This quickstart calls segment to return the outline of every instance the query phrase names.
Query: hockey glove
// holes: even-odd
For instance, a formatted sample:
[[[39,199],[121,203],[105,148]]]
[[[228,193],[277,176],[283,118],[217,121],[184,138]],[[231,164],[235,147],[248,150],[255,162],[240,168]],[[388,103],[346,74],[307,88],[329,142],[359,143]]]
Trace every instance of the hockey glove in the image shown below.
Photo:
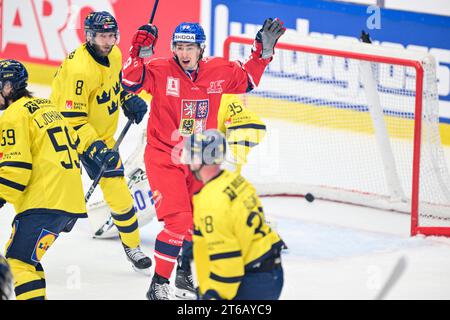
[[[135,58],[138,56],[142,58],[149,57],[154,54],[154,48],[156,44],[158,37],[158,30],[156,26],[149,24],[140,27],[135,33],[132,39],[132,44],[129,52],[131,57]]]
[[[274,48],[279,38],[285,33],[286,29],[281,21],[277,18],[273,19],[269,18],[266,19],[262,28],[258,32],[255,39],[255,46],[254,51],[260,54],[260,57],[264,59],[268,59],[272,57],[274,53]]]
[[[360,36],[360,40],[365,43],[369,43],[369,44],[373,42],[371,41],[369,33],[366,33],[363,29]]]
[[[141,98],[139,96],[127,91],[122,91],[120,100],[125,116],[129,119],[133,121],[137,124],[141,122],[147,111],[147,103]]]
[[[100,168],[104,163],[107,163],[107,170],[112,170],[116,168],[120,159],[119,153],[107,148],[106,144],[102,140],[98,140],[93,142],[85,152],[85,156],[91,160]]]

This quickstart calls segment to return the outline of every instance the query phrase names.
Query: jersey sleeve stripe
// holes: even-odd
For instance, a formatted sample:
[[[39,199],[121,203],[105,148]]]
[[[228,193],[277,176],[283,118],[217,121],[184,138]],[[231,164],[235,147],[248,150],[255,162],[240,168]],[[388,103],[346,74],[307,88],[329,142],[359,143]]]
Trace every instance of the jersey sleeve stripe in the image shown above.
[[[231,277],[223,277],[211,272],[210,275],[210,279],[220,282],[227,283],[239,283],[243,278],[243,276]]]
[[[248,81],[247,81],[248,83],[246,91],[247,93],[251,91],[258,86],[255,83],[255,82],[250,74],[248,72],[247,76],[248,74]]]
[[[142,86],[144,82],[145,78],[145,70],[146,68],[144,66],[141,79],[139,82],[133,82],[128,80],[124,78],[122,80],[122,86],[126,91],[130,91],[134,92],[140,89]]]
[[[83,112],[61,112],[62,115],[67,118],[82,117],[87,117],[87,113]]]
[[[78,146],[79,145],[81,141],[79,136],[77,136],[77,139],[74,143],[75,146]]]
[[[19,215],[38,213],[43,214],[41,213],[48,214],[55,214],[67,216],[72,217],[76,216],[78,218],[87,218],[87,214],[84,210],[84,212],[70,212],[62,210],[56,209],[36,208],[32,209],[30,209],[20,212],[16,213]]]
[[[45,296],[40,296],[36,297],[28,299],[26,299],[30,301],[35,300],[45,300]]]
[[[257,264],[273,256],[275,250],[276,251],[281,250],[281,249],[284,245],[283,239],[271,245],[273,246],[265,253],[258,258],[250,262],[245,265],[245,270],[247,271],[251,269]]]
[[[248,141],[242,140],[244,141],[237,141],[229,142],[230,145],[242,145],[248,147],[253,147],[258,145],[258,143],[256,143]]]
[[[240,257],[242,256],[241,251],[234,251],[232,252],[222,253],[211,255],[210,256],[210,260],[212,261],[217,260],[231,258]]]
[[[45,289],[45,284],[41,281],[43,280],[36,280],[17,286],[15,289],[16,296],[35,290],[41,289]]]
[[[86,124],[82,124],[80,125],[75,126],[72,128],[76,131],[77,131],[85,125]]]
[[[137,219],[135,222],[128,226],[120,226],[116,224],[116,226],[119,232],[125,233],[129,233],[133,232],[138,229],[138,224]]]
[[[206,291],[202,298],[208,300],[213,300],[211,299],[220,300],[224,300],[218,293],[216,290],[210,289]]]
[[[19,191],[24,191],[26,187],[26,186],[12,181],[4,178],[0,177],[0,184],[2,184],[11,188],[15,189]]]
[[[180,247],[163,242],[157,239],[155,243],[155,251],[167,255],[167,256],[176,257],[178,256],[180,249]]]
[[[114,220],[121,221],[127,221],[131,219],[135,216],[135,211],[133,207],[130,211],[124,214],[118,214],[112,213],[111,215],[113,216]]]
[[[227,130],[246,129],[251,129],[266,130],[266,126],[265,125],[257,124],[243,124],[245,125],[241,125],[229,127],[228,126]]]
[[[6,167],[4,166],[13,167],[27,169],[31,170],[32,168],[32,164],[30,163],[18,161],[5,161],[7,162],[0,163],[0,167]]]

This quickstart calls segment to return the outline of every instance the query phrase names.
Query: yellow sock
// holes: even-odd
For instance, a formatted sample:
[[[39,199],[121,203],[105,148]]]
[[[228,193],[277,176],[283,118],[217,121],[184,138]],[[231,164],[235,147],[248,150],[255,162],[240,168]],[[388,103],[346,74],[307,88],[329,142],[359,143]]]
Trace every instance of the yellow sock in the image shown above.
[[[38,267],[39,271],[34,266],[21,261],[20,260],[8,258],[8,261],[10,265],[14,280],[14,284],[16,296],[16,300],[42,300],[46,299],[46,289],[45,278],[43,270],[39,263]]]
[[[134,208],[133,208],[127,213],[123,214],[119,214],[113,213],[112,215],[114,223],[118,229],[122,243],[131,248],[137,248],[140,244],[140,236],[137,219]]]

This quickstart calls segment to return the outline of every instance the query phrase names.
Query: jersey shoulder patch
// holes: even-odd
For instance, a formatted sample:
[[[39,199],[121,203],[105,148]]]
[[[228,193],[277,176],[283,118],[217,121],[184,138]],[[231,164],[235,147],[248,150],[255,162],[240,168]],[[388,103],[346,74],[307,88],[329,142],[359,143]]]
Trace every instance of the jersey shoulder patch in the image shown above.
[[[31,100],[27,102],[22,106],[25,107],[27,109],[30,114],[32,114],[39,109],[40,109],[40,107],[38,103],[35,102],[37,101]]]
[[[49,99],[39,98],[34,98],[30,100],[23,105],[29,112],[31,114],[32,114],[37,110],[41,108],[46,108],[51,106],[54,107],[52,103]]]

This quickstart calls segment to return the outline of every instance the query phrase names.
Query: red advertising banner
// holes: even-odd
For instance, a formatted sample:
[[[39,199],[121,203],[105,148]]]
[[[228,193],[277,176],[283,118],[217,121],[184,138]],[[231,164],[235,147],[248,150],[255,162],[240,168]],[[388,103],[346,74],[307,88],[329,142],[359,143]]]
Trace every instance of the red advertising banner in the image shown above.
[[[0,58],[13,58],[21,61],[56,66],[73,50],[84,42],[84,36],[83,25],[85,16],[92,11],[107,11],[113,14],[118,21],[120,33],[120,41],[119,45],[126,60],[131,38],[134,32],[139,26],[148,22],[153,8],[154,0],[2,0],[1,4],[0,27]],[[172,32],[178,23],[185,21],[200,21],[200,0],[189,1],[175,0],[160,0],[153,24],[159,28],[159,38],[156,49],[157,56],[170,54],[170,41]]]

